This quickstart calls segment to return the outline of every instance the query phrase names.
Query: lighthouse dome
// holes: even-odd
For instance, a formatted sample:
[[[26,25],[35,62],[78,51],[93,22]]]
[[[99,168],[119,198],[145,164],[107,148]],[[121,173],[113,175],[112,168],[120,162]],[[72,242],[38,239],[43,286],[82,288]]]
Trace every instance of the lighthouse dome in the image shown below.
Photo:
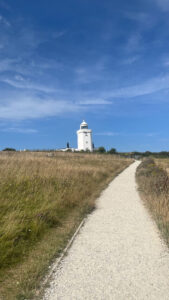
[[[83,119],[83,121],[80,125],[80,129],[88,129],[88,125]]]

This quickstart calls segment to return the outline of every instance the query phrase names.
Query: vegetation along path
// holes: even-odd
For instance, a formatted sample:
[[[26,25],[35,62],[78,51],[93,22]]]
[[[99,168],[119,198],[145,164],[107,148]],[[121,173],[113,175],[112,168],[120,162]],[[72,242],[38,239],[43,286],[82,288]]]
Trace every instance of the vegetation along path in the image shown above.
[[[158,299],[167,300],[169,296],[169,253],[166,246],[161,239],[155,224],[152,220],[142,202],[137,191],[135,180],[135,172],[139,162],[135,162],[116,178],[101,195],[97,202],[97,208],[87,219],[84,226],[81,229],[67,255],[63,260],[51,280],[50,287],[45,291],[44,300],[65,299],[140,299]]]

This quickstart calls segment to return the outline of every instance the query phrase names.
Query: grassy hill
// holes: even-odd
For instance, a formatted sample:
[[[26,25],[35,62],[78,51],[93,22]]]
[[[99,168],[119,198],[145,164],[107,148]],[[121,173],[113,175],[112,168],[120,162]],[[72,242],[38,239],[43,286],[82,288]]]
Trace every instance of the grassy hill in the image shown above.
[[[6,300],[11,299],[31,299],[35,293],[41,279],[52,261],[62,250],[80,222],[85,215],[93,210],[95,206],[95,200],[101,191],[114,177],[131,163],[130,159],[117,158],[118,156],[108,155],[70,153],[56,153],[50,154],[43,152],[34,153],[2,152],[0,154],[0,299]]]

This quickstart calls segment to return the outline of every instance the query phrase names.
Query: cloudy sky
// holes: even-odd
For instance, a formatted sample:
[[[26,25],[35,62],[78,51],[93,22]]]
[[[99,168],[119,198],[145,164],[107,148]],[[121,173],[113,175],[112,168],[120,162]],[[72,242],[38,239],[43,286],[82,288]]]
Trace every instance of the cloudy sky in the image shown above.
[[[7,147],[14,147],[18,149],[53,148],[64,147],[69,140],[71,146],[76,147],[76,131],[84,118],[88,123],[92,129],[95,146],[104,146],[108,149],[114,147],[120,151],[145,150],[157,151],[164,150],[169,150],[169,0],[61,0],[28,0],[0,0],[0,149]]]

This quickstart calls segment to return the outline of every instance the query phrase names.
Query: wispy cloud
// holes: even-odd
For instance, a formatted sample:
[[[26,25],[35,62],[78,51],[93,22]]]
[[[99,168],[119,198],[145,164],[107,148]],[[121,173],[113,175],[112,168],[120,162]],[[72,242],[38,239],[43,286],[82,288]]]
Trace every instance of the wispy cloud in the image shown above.
[[[3,120],[7,119],[14,120],[22,120],[40,118],[50,117],[71,112],[76,112],[83,108],[78,105],[71,102],[64,101],[44,100],[32,98],[25,98],[23,99],[14,101],[2,104],[0,104],[0,119]]]
[[[7,2],[2,0],[0,1],[0,5],[3,9],[4,8],[9,11],[10,9],[11,11],[9,4],[5,3]]]
[[[67,31],[65,30],[61,31],[58,31],[53,33],[52,36],[54,39],[57,39],[65,35]]]
[[[16,75],[15,79],[10,79],[6,78],[0,79],[0,81],[9,84],[11,86],[16,88],[23,89],[42,91],[47,93],[56,92],[57,90],[51,87],[50,87],[43,85],[38,84],[33,82],[29,80],[25,80],[22,76],[18,75]]]
[[[117,136],[120,134],[116,132],[111,132],[107,131],[109,132],[102,132],[96,133],[93,135],[100,136],[109,136],[109,137],[113,136]]]
[[[155,2],[163,11],[169,11],[169,0],[155,0]],[[154,4],[154,1],[150,0],[153,2]]]
[[[17,59],[9,58],[3,58],[5,59],[1,59],[0,62],[0,72],[9,71],[16,71],[16,66],[19,62],[21,60]],[[2,47],[3,49],[3,44]]]
[[[141,28],[151,28],[153,26],[156,21],[156,20],[155,16],[150,13],[144,12],[135,12],[137,11],[133,12],[134,11],[125,13],[125,16],[129,19],[136,22],[139,25],[141,25]]]
[[[143,42],[142,37],[140,33],[141,32],[136,32],[132,34],[131,34],[129,38],[128,39],[127,43],[125,47],[125,49],[128,53],[135,52],[139,50],[140,51],[143,47]]]
[[[38,130],[30,128],[25,128],[11,127],[7,128],[9,127],[0,129],[1,132],[6,132],[17,133],[26,134],[24,133],[28,134],[31,134],[38,133]]]
[[[134,63],[140,59],[140,55],[135,55],[135,56],[127,58],[121,63],[123,64],[130,65]]]
[[[155,132],[152,132],[144,134],[148,137],[155,137],[159,135],[159,133]]]
[[[165,75],[167,76],[164,76],[153,78],[147,81],[137,85],[129,86],[124,88],[120,88],[112,91],[112,92],[107,93],[107,96],[112,97],[121,97],[125,98],[141,96],[155,93],[156,92],[167,89],[169,89],[169,75]]]
[[[0,23],[8,27],[12,26],[11,25],[7,20],[6,18],[1,15],[0,16]]]
[[[96,99],[84,99],[76,102],[77,104],[82,105],[112,105],[112,102],[104,99],[100,99],[98,98]]]

